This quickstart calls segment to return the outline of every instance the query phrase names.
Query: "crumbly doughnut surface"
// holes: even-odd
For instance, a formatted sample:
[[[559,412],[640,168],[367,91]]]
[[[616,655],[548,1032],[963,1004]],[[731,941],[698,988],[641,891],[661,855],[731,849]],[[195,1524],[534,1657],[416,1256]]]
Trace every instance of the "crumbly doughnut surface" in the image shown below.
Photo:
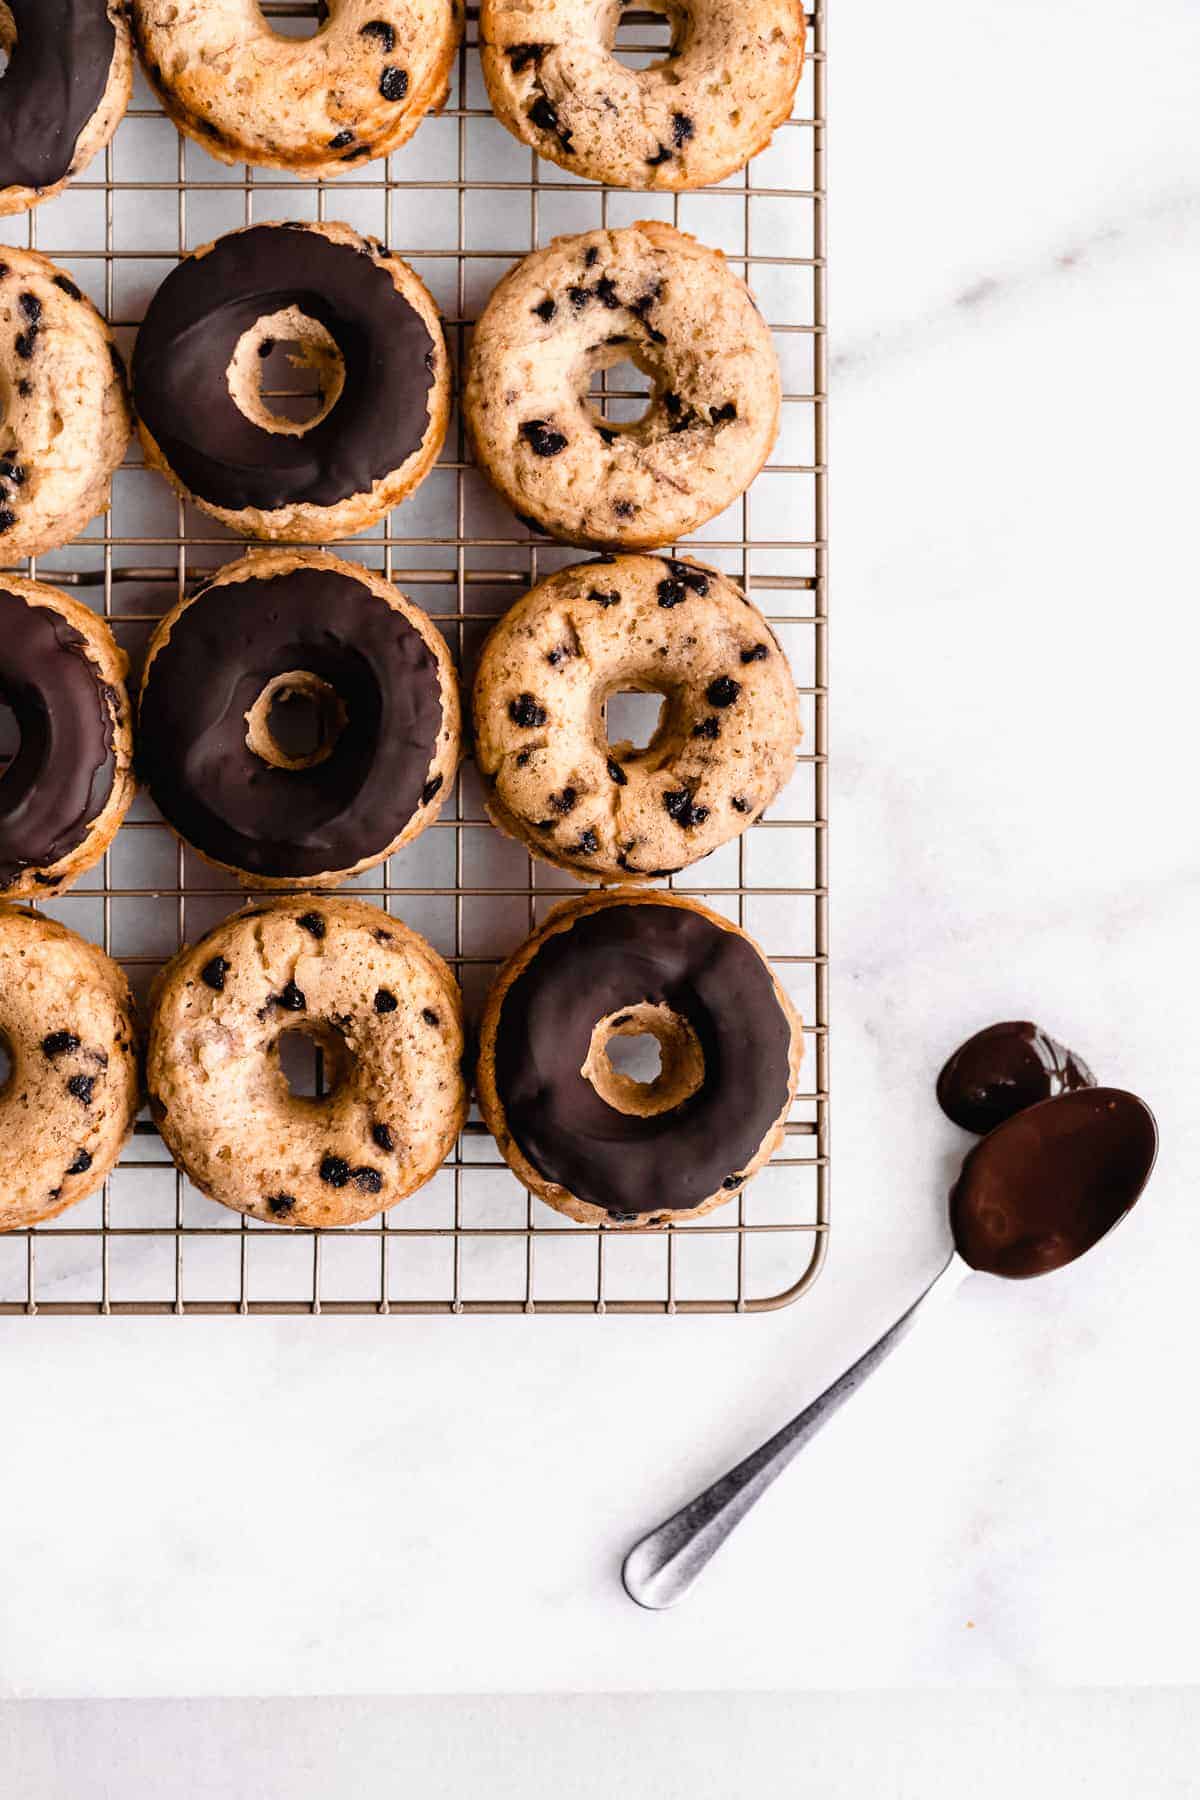
[[[157,626],[148,648],[140,695],[145,784],[169,824],[203,856],[258,889],[333,886],[387,859],[434,821],[452,787],[462,745],[457,676],[444,638],[426,614],[379,574],[324,552],[276,550],[253,552],[222,569],[202,592],[177,604]],[[291,699],[329,715],[329,744],[292,758],[271,738],[271,705]],[[338,859],[335,847],[357,840],[357,850]]]
[[[413,133],[426,113],[443,105],[462,28],[461,0],[328,0],[324,20],[311,38],[289,38],[274,30],[255,0],[133,0],[134,33],[146,73],[173,122],[220,161],[282,169],[313,179],[332,179],[400,147]]]
[[[239,534],[286,542],[328,542],[348,537],[375,524],[422,482],[442,448],[449,418],[452,386],[449,357],[435,302],[415,272],[381,243],[343,224],[288,221],[247,227],[194,251],[171,272],[152,300],[134,352],[133,375],[139,432],[148,465],[163,473],[181,495]],[[275,343],[292,339],[324,390],[321,411],[301,425],[274,416],[262,403],[257,371]],[[408,390],[419,418],[381,467],[367,455],[351,455],[351,438],[384,440],[394,409],[392,395]],[[270,495],[245,501],[242,490],[257,493],[264,468]],[[294,280],[279,273],[284,257],[297,268]]]
[[[111,1171],[133,1126],[139,1095],[136,1023],[131,995],[122,970],[99,949],[62,925],[26,909],[0,905],[0,1028],[13,1066],[0,1094],[0,1231],[22,1228],[54,1216],[92,1192]]]
[[[124,683],[129,661],[101,615],[46,583],[0,574],[0,690],[33,740],[48,720],[49,731],[36,750],[36,764],[18,755],[0,777],[0,888],[7,899],[49,897],[64,890],[103,857],[134,797],[132,710]]]
[[[65,544],[108,505],[111,475],[124,456],[132,425],[124,368],[108,326],[70,277],[37,252],[5,246],[0,247],[0,384],[6,403],[0,426],[0,563],[7,565]]]
[[[651,0],[646,9],[670,19],[673,40],[666,58],[641,71],[624,66],[612,52],[623,0],[483,0],[480,25],[482,67],[495,114],[514,135],[563,168],[606,185],[640,189],[683,190],[718,182],[744,166],[789,115],[804,59],[805,16],[801,0]]]
[[[10,0],[0,7],[0,45],[11,57],[0,94],[0,172],[8,161],[34,166],[25,178],[7,179],[0,173],[0,217],[20,213],[60,194],[110,141],[127,108],[132,89],[133,55],[126,0]],[[79,93],[95,92],[92,110],[79,119]],[[90,64],[100,45],[108,46],[108,63],[101,68]],[[37,31],[31,57],[29,41],[32,27]],[[5,156],[10,144],[16,155]]]
[[[515,511],[560,540],[599,547],[649,548],[674,542],[720,512],[747,488],[770,453],[778,428],[781,388],[772,337],[748,290],[719,253],[663,222],[645,221],[628,227],[561,238],[518,261],[493,291],[475,332],[465,392],[465,414],[478,462]],[[619,425],[600,416],[587,399],[592,376],[630,360],[655,383],[651,406],[641,421]]]
[[[377,908],[355,900],[304,896],[236,913],[167,965],[156,986],[147,1057],[147,1082],[153,1116],[173,1156],[196,1186],[221,1203],[273,1224],[333,1227],[360,1222],[395,1204],[424,1183],[446,1157],[466,1117],[466,1091],[461,1070],[464,1042],[461,997],[450,969],[423,938]],[[322,1045],[330,1091],[323,1099],[293,1095],[280,1065],[279,1038],[298,1028]]]
[[[686,897],[627,888],[567,901],[551,911],[541,926],[504,964],[489,995],[480,1031],[477,1089],[483,1117],[516,1177],[555,1209],[582,1225],[658,1227],[699,1217],[737,1196],[782,1140],[803,1054],[802,1024],[757,945],[733,923]],[[654,1037],[660,1050],[660,1072],[650,1081],[634,1080],[611,1063],[609,1045],[628,1036]]]
[[[531,589],[494,627],[483,649],[474,689],[476,756],[493,822],[537,855],[590,882],[618,881],[676,873],[737,835],[761,815],[792,774],[800,732],[797,696],[787,658],[763,616],[726,577],[691,560],[625,554],[568,567]],[[644,750],[608,742],[602,707],[611,694],[630,690],[662,693],[666,700],[657,730]]]

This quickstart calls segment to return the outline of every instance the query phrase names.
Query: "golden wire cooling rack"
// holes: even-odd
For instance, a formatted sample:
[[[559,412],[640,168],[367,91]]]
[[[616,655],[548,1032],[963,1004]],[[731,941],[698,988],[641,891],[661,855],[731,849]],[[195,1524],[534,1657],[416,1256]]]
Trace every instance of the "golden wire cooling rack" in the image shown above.
[[[773,1309],[796,1299],[820,1270],[828,1225],[825,300],[824,0],[809,15],[809,53],[794,116],[746,171],[711,189],[672,197],[598,188],[539,160],[492,119],[479,69],[472,9],[448,104],[399,152],[328,185],[217,163],[174,131],[139,76],[131,108],[104,157],[59,198],[0,227],[0,241],[36,247],[64,266],[110,320],[127,352],[150,297],[179,255],[241,225],[279,218],[338,218],[384,239],[418,270],[436,297],[460,369],[474,317],[511,262],[555,235],[660,215],[724,251],[749,281],[774,332],[786,388],[779,444],[750,493],[683,546],[749,588],[791,656],[806,726],[794,779],[764,820],[669,884],[736,920],[761,942],[805,1019],[806,1059],[782,1150],[734,1202],[688,1226],[616,1231],[576,1226],[522,1190],[474,1114],[452,1156],[425,1189],[366,1225],[331,1231],[282,1230],[245,1219],[205,1199],[176,1171],[147,1115],[102,1191],[43,1226],[0,1236],[0,1314],[737,1313]],[[487,627],[527,586],[581,555],[526,532],[473,468],[456,418],[442,459],[419,490],[374,531],[333,548],[384,572],[432,614],[468,678]],[[496,967],[574,881],[533,863],[486,822],[473,768],[467,763],[441,819],[406,850],[346,886],[420,929],[455,966],[475,1018]],[[102,609],[137,670],[148,632],[183,592],[246,547],[176,498],[133,452],[114,480],[111,512],[73,544],[28,568]],[[141,796],[101,865],[46,911],[106,947],[126,968],[140,999],[163,961],[245,900],[244,892],[179,846]],[[669,26],[661,14],[625,10],[617,53],[638,68],[665,54]],[[637,417],[645,407],[645,380],[619,368],[598,383],[595,404],[615,418]],[[646,741],[648,696],[618,696],[609,704],[612,735]],[[288,36],[316,29],[318,4],[265,0],[261,10]]]

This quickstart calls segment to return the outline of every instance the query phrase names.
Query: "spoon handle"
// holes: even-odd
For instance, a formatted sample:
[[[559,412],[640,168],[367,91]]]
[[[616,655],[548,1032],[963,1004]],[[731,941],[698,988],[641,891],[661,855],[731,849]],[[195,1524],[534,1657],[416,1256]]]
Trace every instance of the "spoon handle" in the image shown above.
[[[671,1607],[684,1596],[735,1527],[803,1447],[909,1333],[919,1312],[936,1291],[950,1293],[970,1271],[953,1250],[947,1262],[904,1314],[863,1355],[789,1423],[720,1479],[635,1545],[625,1559],[621,1576],[627,1595],[639,1605],[656,1611]]]

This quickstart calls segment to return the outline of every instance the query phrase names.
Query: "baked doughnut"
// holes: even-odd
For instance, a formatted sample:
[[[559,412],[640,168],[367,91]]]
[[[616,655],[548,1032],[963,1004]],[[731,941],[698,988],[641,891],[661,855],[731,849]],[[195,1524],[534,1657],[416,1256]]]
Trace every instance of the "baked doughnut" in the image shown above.
[[[537,932],[505,963],[488,998],[481,1029],[478,1086],[481,1109],[504,1157],[520,1180],[556,1209],[581,1224],[660,1225],[699,1216],[728,1201],[768,1159],[782,1137],[802,1055],[801,1023],[755,943],[728,920],[687,898],[627,889],[570,900],[554,909]],[[614,1066],[606,1048],[614,1037],[652,1036],[660,1048],[661,1068],[651,1081],[639,1081]]]
[[[805,16],[801,0],[650,0],[646,9],[668,17],[673,31],[667,57],[640,71],[624,66],[612,52],[623,0],[482,0],[480,23],[482,67],[496,117],[517,137],[557,164],[591,180],[625,188],[682,190],[718,182],[744,166],[789,115],[804,58]]]
[[[461,996],[448,966],[422,937],[374,907],[350,899],[296,897],[234,914],[166,966],[156,984],[146,1060],[151,1112],[173,1157],[202,1191],[226,1205],[271,1223],[311,1227],[355,1224],[390,1207],[427,1181],[452,1147],[466,1117]],[[280,1064],[280,1038],[298,1029],[322,1047],[330,1090],[322,1099],[293,1095]]]
[[[0,1092],[0,1230],[24,1229],[61,1212],[93,1191],[109,1175],[132,1128],[139,1101],[137,1030],[132,998],[123,972],[103,951],[64,926],[29,909],[0,905],[0,1026],[11,1063],[10,1075]]]
[[[9,564],[66,543],[108,505],[111,474],[124,456],[132,427],[123,365],[107,325],[70,277],[37,252],[5,246],[0,247],[0,388],[6,401],[0,427],[0,561]]]
[[[426,615],[380,575],[321,552],[265,551],[225,566],[197,596],[179,603],[158,625],[148,648],[139,713],[139,757],[145,784],[168,824],[201,855],[258,888],[333,885],[378,863],[413,839],[436,817],[452,785],[460,753],[460,712],[455,671],[445,641]]]
[[[663,222],[645,221],[628,227],[564,237],[520,260],[497,285],[475,330],[465,395],[465,413],[478,463],[515,510],[561,540],[597,546],[653,547],[674,542],[723,510],[747,488],[773,448],[782,392],[772,337],[745,284],[730,270],[723,255]],[[618,424],[594,411],[587,398],[592,376],[625,360],[655,382],[649,411],[636,423]]]
[[[145,456],[186,497],[236,532],[276,540],[321,542],[343,538],[373,525],[421,482],[442,448],[450,409],[450,363],[434,302],[414,272],[383,245],[340,224],[287,222],[247,227],[197,251],[176,265],[153,297],[135,345],[133,383]],[[294,343],[321,386],[320,410],[307,422],[293,422],[268,409],[259,389],[264,357],[279,343]]]
[[[627,554],[565,568],[539,584],[503,615],[486,640],[474,687],[476,757],[492,822],[535,854],[588,881],[615,881],[674,874],[745,830],[776,796],[793,772],[801,728],[796,690],[785,654],[760,612],[719,572],[689,560]],[[608,742],[603,705],[615,692],[660,692],[666,699],[655,735],[644,749]]]
[[[18,213],[58,194],[110,140],[127,107],[132,87],[132,48],[124,0],[10,0],[0,7],[0,46],[9,58],[0,87],[0,216]]]
[[[133,0],[134,31],[146,73],[173,123],[223,163],[246,162],[317,179],[329,179],[398,148],[413,134],[426,112],[444,104],[462,27],[462,0],[326,0],[315,37],[294,40],[273,30],[255,0]]]
[[[128,662],[104,620],[89,608],[44,583],[0,575],[0,699],[11,708],[21,738],[16,754],[0,776],[0,890],[9,898],[30,895],[46,897],[64,890],[103,856],[135,794],[131,711],[124,683]]]

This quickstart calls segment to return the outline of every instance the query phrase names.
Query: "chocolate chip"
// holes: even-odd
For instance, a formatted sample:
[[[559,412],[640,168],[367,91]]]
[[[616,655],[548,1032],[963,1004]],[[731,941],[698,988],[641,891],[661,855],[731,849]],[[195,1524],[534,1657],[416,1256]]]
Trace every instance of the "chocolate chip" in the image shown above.
[[[300,916],[297,921],[300,927],[308,933],[315,939],[320,940],[326,936],[327,928],[326,920],[321,913],[310,911]]]
[[[530,760],[533,753],[529,750],[525,749],[519,752],[515,760],[518,767],[526,767]]]
[[[599,259],[599,250],[597,246],[593,245],[588,247],[584,259],[585,267],[590,268],[595,266]]]
[[[353,1171],[352,1178],[356,1187],[367,1193],[379,1193],[383,1185],[383,1178],[381,1173],[376,1169],[365,1166],[361,1166]]]
[[[720,736],[720,721],[715,715],[711,715],[695,725],[691,735],[695,738],[714,740]]]
[[[680,581],[688,588],[702,596],[709,592],[709,577],[701,570],[685,562],[674,559],[663,559],[675,578]]]
[[[47,1058],[52,1060],[61,1055],[72,1053],[80,1048],[80,1037],[66,1030],[52,1033],[43,1038],[41,1045],[42,1051]]]
[[[96,1077],[84,1075],[74,1075],[67,1081],[67,1091],[84,1105],[89,1106],[92,1101]]]
[[[333,150],[342,150],[354,142],[354,131],[348,128],[339,131],[334,137],[329,140],[328,147]]]
[[[737,416],[737,410],[734,403],[728,402],[712,410],[710,415],[713,425],[735,420]]]
[[[377,1147],[386,1152],[393,1152],[395,1147],[393,1137],[388,1125],[381,1123],[377,1123],[372,1128],[372,1138]]]
[[[557,667],[564,661],[574,657],[574,651],[570,646],[561,645],[555,647],[546,653],[546,661],[553,667]]]
[[[683,828],[687,829],[704,822],[710,816],[708,807],[694,805],[693,794],[688,789],[667,791],[663,795],[663,804],[670,817]]]
[[[527,729],[543,726],[547,723],[548,714],[532,695],[523,692],[517,699],[510,702],[508,709],[509,717],[517,726]]]
[[[382,20],[372,20],[361,26],[359,35],[369,39],[377,40],[385,53],[390,53],[395,47],[396,37],[394,29],[390,23]]]
[[[36,342],[37,334],[36,328],[32,327],[27,332],[20,333],[15,340],[15,351],[24,360],[29,360],[32,356]]]
[[[227,959],[218,955],[205,964],[201,971],[201,978],[205,985],[216,992],[223,992],[225,983],[225,978],[231,966]]]
[[[277,1193],[266,1197],[266,1204],[270,1212],[276,1216],[281,1217],[290,1214],[294,1209],[297,1203],[295,1197],[286,1193]]]
[[[16,522],[17,514],[9,507],[0,505],[0,535],[10,530]]]
[[[570,154],[572,150],[572,132],[561,126],[556,108],[547,96],[543,94],[538,96],[528,111],[529,120],[541,130],[556,133],[563,150]]]
[[[531,64],[539,64],[549,46],[543,43],[526,42],[512,46],[505,52],[514,73],[520,73]]]
[[[23,377],[18,383],[17,393],[23,398],[29,398],[33,391],[31,382]],[[118,360],[114,351],[114,363]]]
[[[533,313],[546,323],[550,322],[555,316],[557,309],[556,302],[551,298],[547,297],[532,308]]]
[[[730,1190],[735,1189],[743,1184],[745,1180],[745,1175],[741,1173],[736,1173],[730,1175],[723,1180],[722,1185],[723,1189]]]
[[[594,589],[590,589],[587,597],[604,608],[608,608],[619,603],[621,598],[620,592],[610,591],[606,592]]]
[[[751,805],[749,801],[740,796],[736,796],[731,799],[731,804],[734,810],[741,814],[747,814],[751,809]]]
[[[36,324],[42,317],[42,303],[32,292],[22,292],[19,298],[19,305],[23,316],[32,324]]]
[[[376,991],[374,998],[374,1009],[377,1014],[388,1014],[397,1010],[398,1002],[395,995],[389,990],[382,988]]]
[[[619,434],[616,431],[604,426],[597,425],[596,429],[601,438],[607,445],[611,445],[616,441]]]
[[[323,1182],[336,1188],[343,1188],[350,1180],[350,1166],[344,1158],[333,1155],[326,1155],[319,1165],[319,1177]]]
[[[390,102],[399,102],[405,98],[409,88],[409,76],[407,71],[394,65],[384,68],[379,85],[379,90],[383,98]]]
[[[660,142],[654,154],[646,158],[647,165],[653,167],[660,166],[673,159],[673,153]]]
[[[83,294],[77,285],[65,275],[59,273],[53,277],[54,284],[71,299],[78,301],[83,299]]]
[[[683,403],[679,395],[672,391],[665,391],[662,396],[662,402],[668,414],[672,417],[678,417],[683,409]]]
[[[710,704],[719,708],[727,708],[736,701],[741,691],[741,685],[726,674],[713,679],[706,690],[706,696]]]
[[[304,994],[293,981],[289,980],[285,985],[280,994],[271,998],[271,1004],[290,1011],[297,1011],[306,1010],[306,998]]]
[[[65,1172],[67,1176],[85,1173],[91,1168],[93,1160],[92,1155],[84,1148],[80,1148],[74,1159]]]
[[[628,518],[633,516],[637,509],[634,503],[624,498],[613,501],[612,508],[613,513],[620,518]]]
[[[575,847],[576,854],[589,855],[595,854],[599,848],[599,840],[597,834],[592,828],[588,828],[581,835]]]
[[[276,347],[276,340],[272,337],[266,337],[259,341],[257,352],[260,358],[264,359],[270,355]]]
[[[628,778],[621,766],[614,758],[609,758],[606,765],[608,774],[615,784],[619,786],[625,786],[628,782]]]
[[[582,311],[592,297],[591,292],[586,288],[578,285],[568,287],[567,293],[573,309],[577,311]]]
[[[770,656],[768,646],[764,643],[757,643],[752,648],[742,651],[740,660],[744,666],[765,660]]]
[[[441,1023],[438,1014],[430,1008],[427,1007],[422,1009],[422,1020],[432,1027],[436,1027]]]
[[[436,796],[443,786],[443,776],[439,774],[424,785],[421,796],[421,805],[427,805]]]
[[[632,1014],[625,1013],[613,1021],[613,1028],[616,1029],[632,1022]]]
[[[676,111],[672,115],[672,136],[675,147],[680,148],[694,137],[695,129],[694,121],[686,114]]]
[[[520,434],[525,440],[535,455],[541,458],[549,458],[557,455],[566,448],[568,439],[562,434],[552,429],[545,420],[536,419],[523,423],[520,427]]]
[[[21,465],[14,460],[10,454],[0,458],[0,479],[14,487],[18,488],[24,485],[26,477],[25,471]]]
[[[573,811],[578,801],[577,789],[569,785],[564,787],[560,794],[551,794],[549,798],[549,804],[553,811],[563,817]]]
[[[599,278],[594,291],[596,296],[607,310],[614,310],[619,308],[621,304],[614,284],[610,277],[606,275]]]
[[[373,928],[372,935],[376,941],[390,943],[395,941],[394,933],[381,928]]]
[[[657,586],[658,605],[666,609],[671,609],[685,601],[687,597],[687,587],[683,582],[672,577],[659,582]]]

